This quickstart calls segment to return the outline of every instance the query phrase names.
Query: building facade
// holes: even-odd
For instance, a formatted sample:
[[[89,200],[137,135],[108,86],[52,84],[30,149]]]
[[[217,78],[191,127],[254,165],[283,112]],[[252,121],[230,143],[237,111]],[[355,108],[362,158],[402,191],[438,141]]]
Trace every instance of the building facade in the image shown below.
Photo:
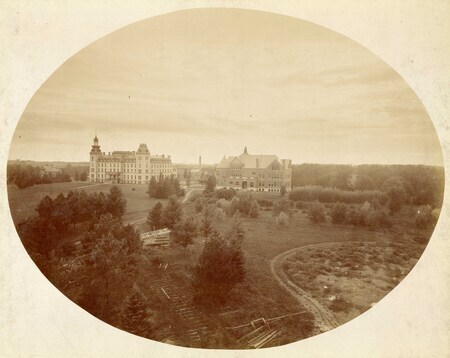
[[[285,187],[286,191],[291,191],[292,160],[288,159],[280,159],[275,155],[253,155],[249,154],[245,146],[243,153],[238,156],[224,157],[217,166],[215,171],[216,183],[217,188],[232,188],[238,190],[260,191],[269,192],[280,192],[282,187]]]
[[[171,157],[163,155],[151,155],[146,144],[140,144],[137,151],[114,151],[110,153],[101,152],[99,142],[97,136],[95,136],[90,155],[90,162],[89,181],[91,182],[145,184],[149,183],[153,176],[156,180],[161,176],[165,177],[176,176],[176,170],[172,165]]]

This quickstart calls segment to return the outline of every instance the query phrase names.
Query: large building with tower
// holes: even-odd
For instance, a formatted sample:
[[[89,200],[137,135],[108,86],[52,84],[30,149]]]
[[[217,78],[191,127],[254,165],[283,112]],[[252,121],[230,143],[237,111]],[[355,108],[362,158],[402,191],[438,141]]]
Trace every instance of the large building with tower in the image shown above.
[[[291,189],[292,163],[291,159],[280,159],[275,155],[253,155],[249,154],[245,146],[244,151],[241,155],[237,156],[224,157],[220,163],[216,166],[216,186],[220,188],[231,188],[239,190],[259,191],[270,192],[280,192],[283,186],[289,192]]]
[[[176,176],[176,169],[173,168],[170,155],[151,155],[149,150],[146,144],[140,144],[137,151],[114,151],[109,153],[101,152],[99,142],[97,136],[95,136],[90,155],[90,159],[89,182],[100,182],[142,184],[148,184],[153,176],[156,180],[161,176],[165,177]]]

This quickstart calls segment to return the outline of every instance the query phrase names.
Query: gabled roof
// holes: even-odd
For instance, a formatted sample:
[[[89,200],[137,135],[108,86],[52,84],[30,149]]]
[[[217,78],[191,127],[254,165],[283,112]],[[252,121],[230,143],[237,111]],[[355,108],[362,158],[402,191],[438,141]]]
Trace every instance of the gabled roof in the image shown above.
[[[230,164],[229,160],[224,156],[220,163],[217,166],[217,168],[229,168],[229,164]]]
[[[263,169],[268,168],[275,160],[282,166],[283,166],[282,162],[278,158],[276,155],[254,155],[248,154],[245,147],[244,152],[238,156],[223,157],[222,161],[218,164],[217,168],[231,168],[233,162],[237,160],[242,163],[244,168],[248,168]]]

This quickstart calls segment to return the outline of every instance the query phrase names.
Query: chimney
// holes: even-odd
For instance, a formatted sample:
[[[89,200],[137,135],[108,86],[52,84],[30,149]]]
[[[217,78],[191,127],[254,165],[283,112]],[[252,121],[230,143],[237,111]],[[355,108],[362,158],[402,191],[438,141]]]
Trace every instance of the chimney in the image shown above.
[[[259,168],[259,158],[256,158],[256,168]]]
[[[201,156],[199,156],[199,167],[201,167]]]

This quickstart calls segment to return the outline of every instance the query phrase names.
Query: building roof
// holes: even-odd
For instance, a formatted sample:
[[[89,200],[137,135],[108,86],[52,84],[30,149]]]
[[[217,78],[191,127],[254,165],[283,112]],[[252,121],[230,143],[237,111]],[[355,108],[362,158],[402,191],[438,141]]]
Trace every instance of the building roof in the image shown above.
[[[276,155],[254,155],[248,154],[247,148],[245,146],[244,151],[241,155],[237,156],[232,156],[228,157],[224,156],[220,163],[218,164],[217,168],[247,168],[264,169],[268,167],[276,160],[280,165],[284,165],[283,164]]]
[[[145,143],[141,143],[139,146],[138,151],[137,149],[137,154],[150,154],[150,152]]]

